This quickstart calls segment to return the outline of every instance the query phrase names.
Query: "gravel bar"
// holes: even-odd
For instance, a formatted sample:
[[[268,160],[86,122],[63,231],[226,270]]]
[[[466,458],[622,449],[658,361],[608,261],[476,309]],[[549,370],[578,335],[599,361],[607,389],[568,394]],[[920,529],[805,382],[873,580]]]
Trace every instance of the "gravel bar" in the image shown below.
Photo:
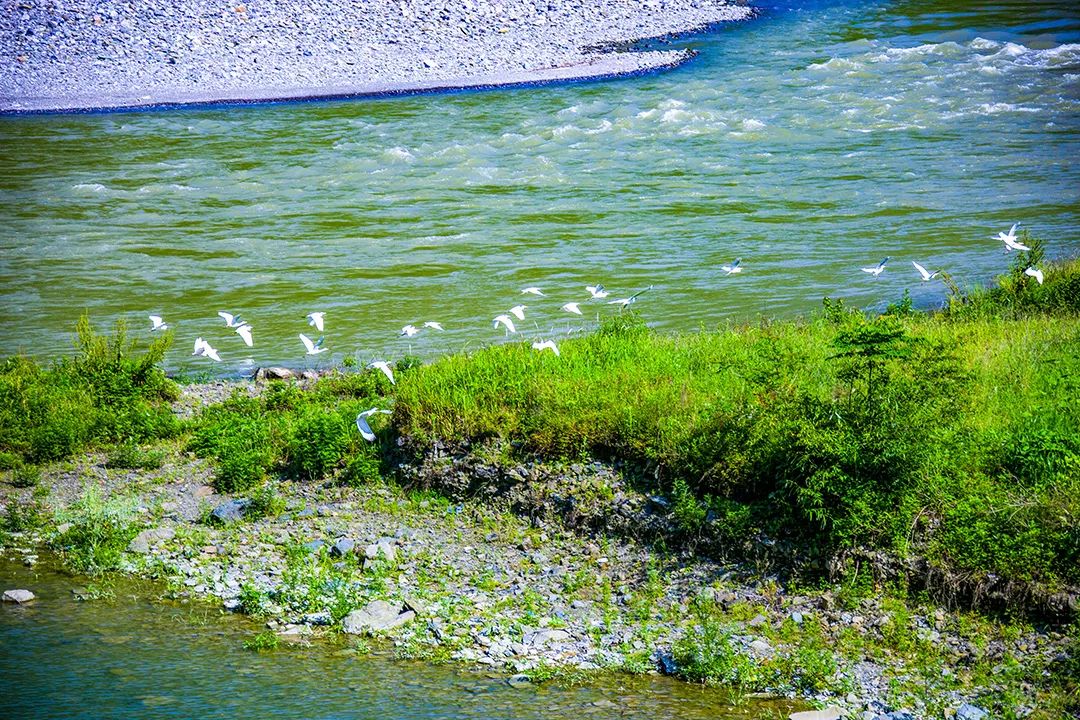
[[[271,0],[142,0],[133,3],[104,0],[0,0],[0,112],[9,113],[112,109],[212,103],[235,103],[408,94],[441,90],[537,84],[633,75],[679,66],[694,55],[687,51],[625,51],[628,42],[699,30],[715,23],[747,19],[754,13],[749,7],[720,0],[437,0],[373,0],[362,2]]]

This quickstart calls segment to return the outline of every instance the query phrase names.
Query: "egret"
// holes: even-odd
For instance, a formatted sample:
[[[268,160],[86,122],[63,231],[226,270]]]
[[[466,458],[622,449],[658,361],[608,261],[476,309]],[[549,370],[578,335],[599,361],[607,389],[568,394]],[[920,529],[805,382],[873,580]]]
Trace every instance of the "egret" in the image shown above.
[[[728,275],[740,273],[742,272],[741,263],[741,258],[737,258],[733,263],[729,265],[724,265],[720,268]]]
[[[524,312],[527,307],[526,305],[516,305],[508,311],[520,320],[524,320]]]
[[[892,257],[886,256],[876,267],[865,268],[861,268],[862,271],[877,277],[884,271],[886,265]]]
[[[595,286],[586,286],[585,288],[590,294],[592,299],[603,299],[609,296],[610,292],[606,291],[602,283]]]
[[[246,323],[238,315],[234,315],[223,311],[218,311],[218,316],[225,320],[227,328],[236,328]]]
[[[1024,274],[1031,277],[1035,278],[1037,280],[1038,284],[1042,285],[1044,280],[1044,275],[1042,271],[1034,267],[1029,267],[1024,270]]]
[[[932,273],[928,272],[923,266],[916,262],[912,260],[912,264],[915,268],[920,274],[924,282],[930,281],[935,277],[940,274],[940,271],[935,271]]]
[[[620,311],[623,310],[636,301],[637,297],[654,287],[651,285],[646,288],[639,291],[630,297],[612,301],[610,301],[606,304],[616,305],[620,305]]]
[[[356,425],[363,438],[369,442],[374,442],[376,437],[366,419],[375,413],[391,414],[391,410],[385,410],[376,408],[372,408],[358,414],[356,421]]]
[[[235,328],[235,332],[240,336],[248,347],[252,347],[253,341],[251,332],[252,330],[252,326],[246,323],[245,323]]]
[[[408,324],[401,329],[400,335],[403,336],[411,337],[417,334],[419,331],[414,325]]]
[[[493,319],[493,327],[496,329],[501,322],[511,334],[517,331],[511,318],[504,314],[500,314]]]
[[[556,344],[553,340],[547,340],[545,341],[537,341],[532,343],[533,348],[541,352],[546,349],[550,349],[557,357],[561,354]]]
[[[383,361],[375,361],[366,366],[370,369],[378,369],[386,376],[392,385],[396,385],[392,371],[392,370],[387,362]]]
[[[437,330],[442,331],[444,329],[440,322],[432,321],[427,321],[423,323],[423,327]]]
[[[571,313],[580,315],[584,315],[583,314],[579,307],[579,303],[575,302],[569,302],[560,307],[561,310]]]
[[[312,312],[306,316],[310,326],[314,326],[319,332],[323,332],[324,328],[324,312]]]
[[[164,320],[159,316],[153,315],[149,315],[148,317],[152,323],[151,332],[163,330],[168,330],[168,325],[162,321]]]
[[[207,357],[215,361],[220,362],[221,360],[216,350],[208,343],[200,337],[195,340],[193,356],[202,356]]]
[[[318,341],[314,342],[304,334],[300,332],[299,337],[307,349],[306,355],[316,355],[327,350],[327,348],[322,347],[324,337],[320,337]]]
[[[1017,241],[1016,234],[1018,223],[1012,225],[1008,234],[999,231],[996,238],[1005,244],[1005,252],[1007,253],[1011,250],[1030,251],[1029,247]]]
[[[539,287],[531,286],[523,289],[521,292],[523,294],[530,294],[538,296],[544,297],[545,295]]]

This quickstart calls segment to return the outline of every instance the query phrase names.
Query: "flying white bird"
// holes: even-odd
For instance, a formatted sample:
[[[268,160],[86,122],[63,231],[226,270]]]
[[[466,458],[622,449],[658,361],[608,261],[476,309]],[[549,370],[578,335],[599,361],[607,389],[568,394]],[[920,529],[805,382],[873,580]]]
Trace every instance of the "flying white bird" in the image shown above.
[[[417,334],[419,331],[414,325],[408,324],[401,329],[400,335],[403,336],[411,337]]]
[[[432,321],[427,321],[423,323],[424,327],[433,329],[441,331],[444,330],[440,322]]]
[[[603,285],[601,284],[594,286],[586,286],[585,288],[590,294],[592,299],[603,299],[609,296],[610,292],[606,291]]]
[[[216,350],[208,343],[200,337],[195,340],[193,356],[202,356],[207,357],[215,361],[220,362],[221,360]]]
[[[524,320],[524,312],[528,307],[525,305],[516,305],[508,311],[520,320]]]
[[[168,329],[168,325],[164,322],[160,316],[153,315],[149,315],[148,317],[152,323],[151,332]]]
[[[310,326],[314,326],[319,332],[323,332],[324,328],[324,312],[313,312],[306,316]]]
[[[579,303],[575,302],[569,302],[560,307],[561,310],[571,313],[581,315],[583,314],[579,307]]]
[[[223,311],[218,311],[218,316],[225,320],[227,328],[236,328],[246,323],[238,315],[234,315]]]
[[[561,354],[556,344],[553,340],[547,340],[545,341],[537,341],[532,343],[533,348],[541,352],[546,349],[550,349],[557,357]]]
[[[545,295],[539,287],[532,286],[525,288],[520,292],[523,294],[530,294],[539,296],[543,297]]]
[[[391,410],[384,410],[376,408],[372,408],[358,414],[356,421],[356,425],[363,438],[369,442],[375,441],[376,437],[367,420],[368,417],[376,413],[391,414]]]
[[[327,348],[322,347],[324,338],[320,337],[318,341],[314,342],[304,334],[300,332],[299,337],[307,349],[306,355],[316,355],[327,350]]]
[[[514,324],[510,317],[504,314],[500,314],[493,319],[493,327],[497,328],[500,323],[504,325],[508,331],[512,333],[516,332]]]
[[[918,263],[912,260],[912,264],[920,274],[924,282],[930,281],[938,275],[940,274],[940,271],[935,271],[931,273]]]
[[[252,347],[253,341],[251,332],[252,330],[252,326],[245,323],[235,328],[235,332],[240,336],[248,347]]]
[[[386,376],[392,385],[396,385],[392,371],[388,363],[384,361],[375,361],[366,366],[370,369],[378,369]]]
[[[724,265],[720,268],[728,275],[740,273],[742,272],[741,263],[741,258],[737,258],[733,263],[729,265]]]
[[[1037,280],[1038,284],[1042,285],[1044,280],[1044,275],[1042,271],[1034,267],[1029,267],[1024,270],[1024,274],[1031,277],[1035,278]]]
[[[648,287],[641,290],[630,297],[607,302],[607,304],[616,305],[620,305],[620,310],[624,309],[635,302],[638,296],[645,292],[652,289],[652,284]]]
[[[891,257],[885,257],[877,266],[868,268],[861,268],[862,271],[877,277],[883,272]]]
[[[1016,237],[1016,231],[1018,223],[1012,225],[1008,234],[999,231],[996,238],[1005,244],[1005,252],[1007,253],[1011,250],[1030,251],[1029,247],[1019,242]]]

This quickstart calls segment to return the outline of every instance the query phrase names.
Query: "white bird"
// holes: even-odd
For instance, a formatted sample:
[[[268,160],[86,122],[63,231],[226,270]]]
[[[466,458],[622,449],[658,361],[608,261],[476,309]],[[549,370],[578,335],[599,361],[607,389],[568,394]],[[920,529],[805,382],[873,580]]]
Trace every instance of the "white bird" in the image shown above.
[[[433,329],[441,331],[444,329],[440,322],[432,321],[427,321],[423,323],[424,327]]]
[[[199,336],[194,343],[194,349],[193,356],[202,356],[207,357],[215,361],[220,362],[221,360],[216,350],[208,343]]]
[[[892,257],[887,256],[876,266],[868,268],[861,268],[862,271],[877,277],[884,271],[885,267],[891,258]]]
[[[253,341],[251,332],[252,330],[252,326],[245,323],[235,328],[235,332],[240,336],[248,347],[252,347]]]
[[[151,332],[162,330],[168,330],[168,325],[162,321],[164,320],[159,316],[153,315],[149,315],[148,317],[152,323]]]
[[[720,268],[728,275],[740,273],[742,272],[741,263],[741,258],[737,258],[733,263],[729,265],[724,265]]]
[[[236,328],[246,323],[238,315],[234,315],[223,311],[218,311],[218,316],[225,320],[227,328]]]
[[[378,369],[386,376],[392,385],[396,385],[392,371],[388,363],[384,361],[375,361],[366,366],[370,369]]]
[[[1005,244],[1005,252],[1007,253],[1011,250],[1030,251],[1029,247],[1017,241],[1015,232],[1018,226],[1018,223],[1012,225],[1008,234],[999,231],[996,238]]]
[[[526,305],[516,305],[508,311],[520,320],[524,320],[524,312],[527,307]]]
[[[648,287],[639,291],[630,297],[612,301],[610,301],[606,304],[616,305],[620,305],[620,310],[624,309],[635,302],[638,296],[647,291],[653,289],[652,284]]]
[[[912,260],[912,264],[922,277],[922,281],[926,282],[931,280],[941,273],[939,271],[935,271],[932,273],[928,272],[923,266],[916,262]]]
[[[550,349],[557,357],[561,354],[556,344],[553,340],[547,340],[545,341],[537,341],[532,343],[533,348],[541,352],[546,349]]]
[[[544,297],[545,295],[539,287],[531,286],[523,289],[521,292],[523,294],[530,294],[539,296]]]
[[[316,355],[327,350],[327,348],[322,347],[324,338],[320,337],[318,341],[314,342],[304,334],[300,332],[299,337],[307,349],[306,355]]]
[[[367,421],[368,417],[376,413],[391,414],[391,410],[384,410],[376,408],[372,408],[358,414],[356,421],[356,425],[362,436],[366,440],[370,442],[375,441],[376,437]]]
[[[306,316],[310,326],[314,326],[318,331],[323,332],[324,328],[324,312],[312,312]]]
[[[1038,284],[1042,285],[1044,280],[1044,275],[1042,271],[1034,267],[1029,267],[1024,270],[1024,274],[1031,277],[1035,278],[1037,280]]]
[[[401,329],[400,335],[403,336],[411,337],[417,334],[419,331],[414,325],[408,324]]]
[[[590,294],[592,299],[603,299],[609,296],[610,292],[606,291],[603,285],[601,284],[594,286],[586,286],[585,288]]]
[[[493,320],[493,327],[497,328],[500,323],[504,325],[508,331],[512,333],[516,332],[514,324],[510,317],[504,314],[499,314]]]
[[[560,307],[562,310],[571,313],[581,315],[583,314],[579,307],[579,303],[575,302],[569,302]]]

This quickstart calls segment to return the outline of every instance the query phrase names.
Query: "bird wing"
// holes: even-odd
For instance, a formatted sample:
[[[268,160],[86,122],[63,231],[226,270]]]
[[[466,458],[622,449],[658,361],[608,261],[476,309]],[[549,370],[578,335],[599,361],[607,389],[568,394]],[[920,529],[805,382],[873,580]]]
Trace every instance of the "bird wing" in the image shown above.
[[[220,311],[217,313],[219,317],[223,318],[228,326],[232,326],[233,324],[234,316],[228,312]]]
[[[508,316],[504,315],[498,315],[494,320],[494,327],[497,327],[500,322],[511,332],[516,332],[516,329],[512,320]]]
[[[314,352],[316,346],[311,339],[304,334],[300,332],[299,337],[307,349],[308,353]]]
[[[360,413],[356,419],[356,425],[363,438],[369,442],[373,442],[376,438],[376,437],[366,419],[366,413]]]
[[[248,347],[252,347],[253,343],[251,331],[252,327],[248,325],[242,325],[236,328],[236,332],[243,340]]]
[[[376,365],[384,374],[392,384],[396,384],[394,378],[392,371],[388,364],[385,362],[381,362]]]
[[[878,268],[876,267],[872,267],[874,268],[861,268],[862,271],[866,273],[874,274],[878,272]]]
[[[151,321],[155,327],[159,326],[163,324],[162,318],[160,316],[152,315],[147,316]]]
[[[426,321],[423,326],[438,330],[443,330],[441,323],[434,321]]]
[[[912,260],[912,264],[917,270],[923,278],[925,280],[930,280],[930,274],[923,266],[916,262]]]

